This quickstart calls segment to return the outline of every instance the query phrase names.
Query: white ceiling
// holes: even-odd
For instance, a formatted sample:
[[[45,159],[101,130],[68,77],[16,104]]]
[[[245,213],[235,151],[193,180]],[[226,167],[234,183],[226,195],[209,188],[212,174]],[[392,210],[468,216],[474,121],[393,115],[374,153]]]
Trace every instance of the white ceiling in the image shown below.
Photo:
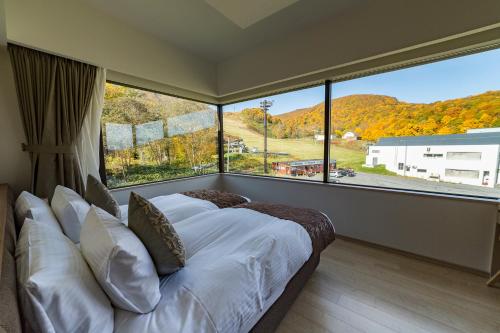
[[[227,59],[241,54],[248,50],[261,44],[271,43],[275,40],[283,38],[310,27],[352,9],[369,0],[140,0],[84,0],[94,7],[120,20],[125,21],[140,30],[158,37],[211,62],[219,63]]]

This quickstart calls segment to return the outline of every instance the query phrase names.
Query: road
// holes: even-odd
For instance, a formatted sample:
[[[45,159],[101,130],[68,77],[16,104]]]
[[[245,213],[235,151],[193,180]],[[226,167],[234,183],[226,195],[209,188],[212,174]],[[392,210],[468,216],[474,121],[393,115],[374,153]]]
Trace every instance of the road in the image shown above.
[[[400,189],[426,191],[453,194],[458,194],[489,197],[500,198],[500,186],[493,188],[460,184],[449,183],[429,181],[423,179],[397,176],[392,176],[362,173],[357,173],[355,177],[351,177],[331,178],[339,181],[339,183],[348,184],[372,186],[384,187]],[[321,174],[314,177],[291,177],[294,179],[319,180],[323,179]]]

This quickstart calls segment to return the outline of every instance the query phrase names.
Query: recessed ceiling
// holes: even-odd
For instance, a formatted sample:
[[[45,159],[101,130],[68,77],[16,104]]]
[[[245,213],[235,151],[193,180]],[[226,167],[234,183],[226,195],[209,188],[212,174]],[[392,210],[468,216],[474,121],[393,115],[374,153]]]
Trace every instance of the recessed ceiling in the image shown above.
[[[81,0],[91,4],[94,8],[122,21],[126,22],[136,28],[177,46],[211,62],[218,63],[237,55],[241,54],[250,49],[292,35],[297,32],[313,26],[327,19],[340,15],[369,0],[188,0],[105,0]],[[234,1],[238,6],[232,5]]]
[[[223,15],[241,28],[244,29],[269,16],[285,8],[298,1],[299,0],[254,0],[250,1],[246,0],[204,0]]]

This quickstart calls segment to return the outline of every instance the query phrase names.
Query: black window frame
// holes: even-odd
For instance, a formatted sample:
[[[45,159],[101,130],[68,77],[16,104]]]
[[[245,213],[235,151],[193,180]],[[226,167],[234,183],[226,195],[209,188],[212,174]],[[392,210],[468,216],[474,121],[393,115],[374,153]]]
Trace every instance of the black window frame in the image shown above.
[[[223,136],[222,128],[222,120],[220,112],[222,109],[222,105],[192,98],[185,97],[178,95],[164,92],[156,90],[112,80],[106,80],[106,83],[108,83],[125,87],[164,95],[181,99],[210,105],[216,107],[217,113],[217,146],[218,170],[219,171],[204,175],[197,175],[177,177],[168,179],[146,182],[138,184],[125,185],[121,186],[113,187],[112,190],[117,190],[130,187],[147,185],[160,183],[170,181],[175,181],[212,175],[220,173],[220,163],[223,162],[223,147],[220,146],[221,141],[220,137]],[[105,156],[102,124],[100,121],[100,130],[99,161],[99,175],[103,184],[107,186],[107,180]]]
[[[334,87],[335,83],[343,82],[355,79],[423,65],[488,51],[500,48],[499,44],[491,44],[441,54],[433,55],[417,59],[411,59],[403,62],[355,72],[351,74],[342,75],[336,78],[320,80],[291,89],[284,89],[241,99],[233,100],[229,102],[216,104],[216,103],[186,97],[111,80],[107,80],[106,82],[165,95],[207,104],[212,105],[217,107],[218,120],[218,142],[217,146],[218,156],[218,173],[277,179],[285,181],[298,181],[290,178],[265,175],[257,175],[232,171],[226,172],[224,167],[223,116],[223,106],[255,99],[268,97],[278,94],[301,90],[313,87],[325,86],[325,116],[324,114],[325,124],[324,155],[324,171],[329,169],[330,161],[331,133],[331,92]],[[325,183],[332,186],[358,188],[413,193],[417,193],[450,197],[481,199],[492,200],[496,201],[500,199],[495,197],[455,193],[388,187],[390,186],[381,186],[358,184],[347,184],[332,182],[329,178],[329,172],[324,172],[323,182],[305,179],[299,181],[304,182],[311,182],[317,184]],[[100,148],[100,173],[103,183],[106,182],[105,164],[103,150]],[[188,179],[201,176],[190,176],[164,180],[113,188],[116,189],[132,186],[138,186],[172,180]],[[103,145],[101,129],[101,146]],[[409,171],[408,166],[405,171]],[[403,164],[403,170],[406,168]]]
[[[432,63],[484,52],[500,48],[499,44],[490,44],[488,45],[461,50],[444,54],[433,55],[419,59],[408,60],[402,63],[392,64],[378,68],[366,70],[352,74],[344,75],[334,79],[324,79],[321,84],[311,84],[292,89],[277,91],[272,92],[223,104],[222,107],[227,105],[255,99],[268,97],[273,95],[305,89],[316,86],[325,85],[325,113],[324,117],[325,121],[324,160],[324,171],[328,169],[330,161],[331,133],[331,92],[336,83],[348,81],[355,79],[424,65]],[[323,183],[333,186],[349,187],[387,190],[392,191],[419,193],[452,197],[472,198],[477,199],[498,200],[498,198],[486,196],[423,190],[419,190],[382,186],[359,184],[339,183],[330,181],[329,176],[329,172],[324,172],[324,176]],[[284,177],[280,177],[267,175],[257,175],[230,171],[226,174],[247,175],[257,177],[271,178],[285,181],[296,180]],[[305,182],[322,183],[319,181],[303,179],[299,180]],[[403,164],[403,170],[409,173],[410,167]],[[222,167],[220,173],[225,172]],[[327,125],[329,133],[327,133]]]

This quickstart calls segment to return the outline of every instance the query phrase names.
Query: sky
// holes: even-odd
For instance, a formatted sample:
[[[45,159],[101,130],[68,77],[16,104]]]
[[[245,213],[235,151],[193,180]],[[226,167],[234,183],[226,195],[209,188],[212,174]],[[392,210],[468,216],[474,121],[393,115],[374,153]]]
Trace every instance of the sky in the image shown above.
[[[489,90],[500,90],[500,49],[489,51],[414,67],[332,84],[332,98],[336,98],[356,94],[378,94],[392,96],[401,101],[413,103],[430,103],[440,100],[445,100],[479,94]],[[324,101],[324,85],[293,92],[267,97],[275,102],[268,112],[275,115],[318,104]],[[240,111],[245,108],[258,107],[262,98],[249,101],[224,106],[224,112]]]

